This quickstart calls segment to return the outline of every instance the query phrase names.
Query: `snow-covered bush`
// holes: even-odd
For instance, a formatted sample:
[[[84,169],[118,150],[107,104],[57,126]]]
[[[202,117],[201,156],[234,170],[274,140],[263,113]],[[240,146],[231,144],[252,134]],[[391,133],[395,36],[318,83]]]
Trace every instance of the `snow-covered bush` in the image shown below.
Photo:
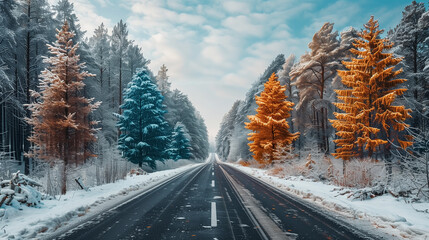
[[[12,179],[8,180],[1,180],[0,185],[0,208],[6,205],[15,207],[20,208],[21,203],[31,207],[39,205],[42,198],[42,194],[34,187],[41,187],[41,184],[40,184],[27,176],[19,172],[12,174]],[[1,217],[5,211],[0,211]]]

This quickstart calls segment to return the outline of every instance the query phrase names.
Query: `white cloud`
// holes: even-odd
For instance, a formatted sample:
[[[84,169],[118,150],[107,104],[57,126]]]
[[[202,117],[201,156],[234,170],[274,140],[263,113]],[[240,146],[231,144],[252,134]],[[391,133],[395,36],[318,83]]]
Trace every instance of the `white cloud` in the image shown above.
[[[231,13],[248,14],[249,14],[251,10],[249,4],[245,2],[231,1],[225,1],[224,3],[223,1],[223,6],[227,12]]]
[[[102,23],[103,23],[108,27],[112,27],[112,23],[110,19],[101,16],[96,13],[96,7],[88,1],[86,0],[74,0],[73,2],[76,14],[79,19],[79,22],[81,26],[82,30],[86,31],[88,35],[87,36],[87,37],[91,36],[94,30]]]
[[[266,27],[260,21],[259,23],[256,19],[243,15],[239,15],[241,16],[229,17],[222,22],[222,25],[240,34],[253,36],[260,37],[264,36],[265,31]]]
[[[90,1],[86,0],[74,0],[70,1],[74,6],[75,13],[79,20],[82,30],[87,32],[86,37],[90,37],[95,29],[102,23],[111,28],[113,26],[111,19],[102,16],[96,13],[96,8]],[[108,4],[108,0],[96,0],[103,6]],[[48,0],[50,5],[56,5],[58,2],[58,0]]]

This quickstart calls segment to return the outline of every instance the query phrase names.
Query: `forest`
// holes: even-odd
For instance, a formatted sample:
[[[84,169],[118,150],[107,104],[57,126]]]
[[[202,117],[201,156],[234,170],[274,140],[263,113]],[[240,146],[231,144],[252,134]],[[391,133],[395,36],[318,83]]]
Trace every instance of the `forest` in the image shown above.
[[[243,100],[237,100],[223,119],[216,137],[216,151],[222,160],[233,162],[238,161],[243,165],[268,169],[280,176],[305,176],[347,187],[373,187],[371,194],[376,195],[388,192],[395,196],[429,197],[429,135],[429,78],[429,13],[424,4],[414,1],[403,10],[400,22],[387,32],[380,28],[376,15],[359,29],[351,27],[339,33],[334,30],[334,23],[327,22],[314,35],[306,53],[298,58],[292,55],[286,58],[280,53],[251,87]]]
[[[148,171],[155,168],[167,160],[190,159],[198,162],[207,158],[209,146],[207,129],[203,119],[186,94],[177,89],[172,89],[167,67],[163,65],[155,76],[148,66],[151,61],[144,57],[142,49],[128,35],[127,23],[121,20],[110,30],[102,23],[92,34],[82,30],[71,0],[61,0],[53,6],[45,0],[5,0],[0,3],[0,179],[8,179],[18,170],[25,174],[42,180],[46,185],[47,192],[52,195],[66,192],[68,187],[77,187],[70,180],[84,175],[89,185],[98,185],[115,181],[125,176],[133,166],[146,167]]]

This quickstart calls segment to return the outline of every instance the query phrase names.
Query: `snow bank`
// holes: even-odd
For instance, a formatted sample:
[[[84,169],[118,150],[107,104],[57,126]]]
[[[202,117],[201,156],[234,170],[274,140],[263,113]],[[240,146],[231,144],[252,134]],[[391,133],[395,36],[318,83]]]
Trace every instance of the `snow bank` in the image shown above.
[[[354,200],[344,193],[351,191],[356,191],[356,189],[346,189],[301,177],[291,177],[287,179],[268,175],[269,170],[244,167],[238,164],[226,163],[281,190],[292,194],[312,203],[334,212],[341,214],[349,220],[358,219],[370,221],[371,225],[393,236],[402,238],[419,239],[429,239],[429,203],[407,203],[405,199],[401,198],[395,198],[389,195],[385,195],[364,201]]]
[[[80,221],[86,216],[96,214],[122,203],[144,191],[178,174],[202,164],[192,164],[175,169],[150,173],[151,174],[128,177],[124,180],[120,180],[114,183],[107,184],[90,188],[90,191],[79,190],[71,191],[64,195],[52,200],[45,200],[35,208],[31,208],[26,206],[22,206],[22,211],[12,207],[0,209],[4,216],[0,218],[0,239],[13,239],[11,238],[24,239],[46,236],[64,225],[74,225],[71,223]]]

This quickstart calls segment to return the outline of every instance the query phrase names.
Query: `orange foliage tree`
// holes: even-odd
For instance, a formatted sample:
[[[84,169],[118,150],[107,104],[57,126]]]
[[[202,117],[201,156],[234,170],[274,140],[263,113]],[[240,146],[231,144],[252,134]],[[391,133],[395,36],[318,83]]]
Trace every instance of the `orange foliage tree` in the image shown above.
[[[40,93],[33,91],[32,95],[36,100],[28,106],[31,112],[31,118],[26,120],[33,126],[32,134],[28,140],[34,144],[30,151],[29,155],[49,162],[51,165],[58,161],[62,162],[63,167],[61,189],[62,194],[66,194],[66,171],[69,164],[79,164],[89,157],[95,156],[90,149],[90,144],[96,141],[94,134],[96,130],[94,126],[97,122],[89,120],[89,114],[99,106],[99,102],[92,103],[93,99],[88,99],[83,96],[82,91],[85,85],[83,81],[85,77],[95,76],[85,71],[81,72],[81,69],[85,67],[85,63],[79,63],[80,58],[76,53],[78,48],[78,44],[73,45],[73,41],[74,33],[69,31],[69,24],[65,22],[61,30],[57,30],[58,32],[56,36],[57,40],[53,45],[48,46],[52,56],[43,60],[49,64],[49,67],[43,71],[40,76],[39,85]]]
[[[395,97],[403,95],[406,90],[397,86],[407,81],[396,77],[403,71],[393,69],[402,59],[384,51],[393,48],[393,43],[378,36],[384,31],[379,29],[379,23],[371,17],[368,23],[364,25],[365,29],[359,34],[359,39],[355,40],[354,47],[349,51],[355,56],[350,62],[342,61],[347,70],[337,71],[347,89],[341,90],[335,90],[340,101],[334,105],[344,113],[334,112],[336,120],[331,120],[333,127],[337,129],[336,135],[340,137],[334,141],[338,147],[333,155],[346,161],[354,157],[370,157],[375,153],[383,153],[387,156],[392,144],[399,144],[404,150],[412,144],[412,137],[399,133],[409,126],[403,122],[410,117],[411,110],[404,107],[394,105]]]
[[[270,164],[273,162],[275,154],[278,148],[290,146],[291,143],[299,137],[299,133],[290,133],[288,123],[286,119],[290,117],[290,112],[295,104],[285,99],[287,98],[285,94],[286,88],[281,86],[275,73],[273,73],[269,79],[264,85],[264,90],[260,96],[255,96],[258,106],[256,115],[248,116],[250,122],[246,123],[246,128],[253,131],[249,136],[248,140],[250,141],[249,146],[255,160],[261,164]]]

